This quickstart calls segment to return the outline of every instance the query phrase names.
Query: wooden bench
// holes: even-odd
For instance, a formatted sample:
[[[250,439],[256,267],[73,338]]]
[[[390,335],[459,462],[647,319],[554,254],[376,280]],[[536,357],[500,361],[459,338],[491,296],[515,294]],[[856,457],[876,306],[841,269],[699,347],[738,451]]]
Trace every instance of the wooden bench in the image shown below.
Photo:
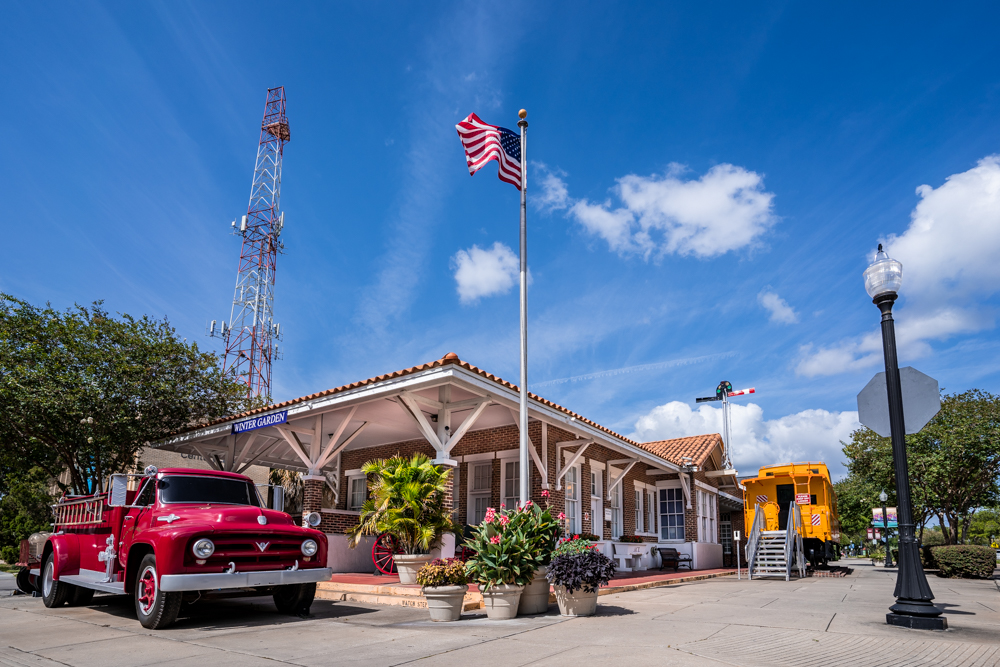
[[[661,558],[661,563],[660,570],[669,565],[673,568],[675,572],[678,571],[680,566],[684,564],[690,571],[691,567],[691,556],[685,554],[681,554],[674,548],[670,548],[658,547],[657,550]]]

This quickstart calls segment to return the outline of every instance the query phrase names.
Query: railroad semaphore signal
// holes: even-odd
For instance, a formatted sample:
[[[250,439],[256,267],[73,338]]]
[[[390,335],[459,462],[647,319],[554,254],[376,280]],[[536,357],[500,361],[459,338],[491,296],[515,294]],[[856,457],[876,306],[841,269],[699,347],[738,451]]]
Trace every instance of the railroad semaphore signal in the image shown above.
[[[747,395],[755,393],[755,388],[751,388],[734,391],[730,382],[726,381],[721,381],[717,387],[715,396],[696,398],[696,403],[716,401],[721,401],[723,405],[723,469],[732,469],[731,450],[730,437],[731,439],[731,420],[729,406],[729,398],[739,396]]]

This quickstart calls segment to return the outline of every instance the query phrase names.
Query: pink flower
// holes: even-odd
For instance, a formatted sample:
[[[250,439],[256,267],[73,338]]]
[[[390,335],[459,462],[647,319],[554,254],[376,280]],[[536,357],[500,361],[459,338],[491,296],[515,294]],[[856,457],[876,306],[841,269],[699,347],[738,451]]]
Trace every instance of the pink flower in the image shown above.
[[[506,508],[505,504],[501,503],[500,506],[501,509],[505,509]]]
[[[500,538],[499,536],[495,536],[489,539],[492,544],[499,544],[500,542]]]
[[[541,493],[542,497],[549,497],[549,495],[550,495],[548,490],[543,490]]]
[[[502,526],[506,526],[509,522],[509,518],[505,515],[501,515],[499,521]]]
[[[557,518],[560,520],[564,520],[566,519],[566,515],[564,513],[560,512]]]
[[[532,505],[532,501],[531,500],[527,500],[524,506],[524,508],[526,508]]]

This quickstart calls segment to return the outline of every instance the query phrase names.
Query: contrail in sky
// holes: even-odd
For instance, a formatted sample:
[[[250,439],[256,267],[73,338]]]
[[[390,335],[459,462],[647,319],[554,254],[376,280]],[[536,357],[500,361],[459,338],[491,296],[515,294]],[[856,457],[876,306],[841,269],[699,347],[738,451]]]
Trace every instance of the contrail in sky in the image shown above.
[[[736,356],[734,351],[708,355],[626,367],[615,369],[600,371],[593,373],[529,384],[529,389],[533,390],[534,388],[565,383],[589,380],[637,372],[670,368],[684,366]]]

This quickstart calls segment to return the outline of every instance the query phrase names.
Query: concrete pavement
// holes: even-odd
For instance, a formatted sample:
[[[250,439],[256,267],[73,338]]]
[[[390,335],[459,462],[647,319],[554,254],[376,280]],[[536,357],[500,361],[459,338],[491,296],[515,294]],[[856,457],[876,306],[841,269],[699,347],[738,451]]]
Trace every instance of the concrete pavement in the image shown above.
[[[601,597],[598,616],[578,619],[559,618],[554,605],[546,615],[505,622],[488,622],[481,613],[468,614],[455,624],[430,623],[425,610],[317,600],[308,619],[277,615],[268,597],[202,602],[186,608],[176,626],[157,632],[144,630],[135,619],[130,600],[100,595],[90,607],[47,610],[38,598],[8,595],[0,598],[0,665],[61,665],[113,667],[117,665],[337,665],[527,665],[568,665],[597,659],[632,665],[1000,665],[1000,581],[929,579],[938,601],[946,610],[950,628],[947,632],[916,631],[886,626],[883,619],[891,599],[896,572],[874,567],[865,561],[849,561],[855,572],[847,578],[809,578],[799,581],[717,579]]]

